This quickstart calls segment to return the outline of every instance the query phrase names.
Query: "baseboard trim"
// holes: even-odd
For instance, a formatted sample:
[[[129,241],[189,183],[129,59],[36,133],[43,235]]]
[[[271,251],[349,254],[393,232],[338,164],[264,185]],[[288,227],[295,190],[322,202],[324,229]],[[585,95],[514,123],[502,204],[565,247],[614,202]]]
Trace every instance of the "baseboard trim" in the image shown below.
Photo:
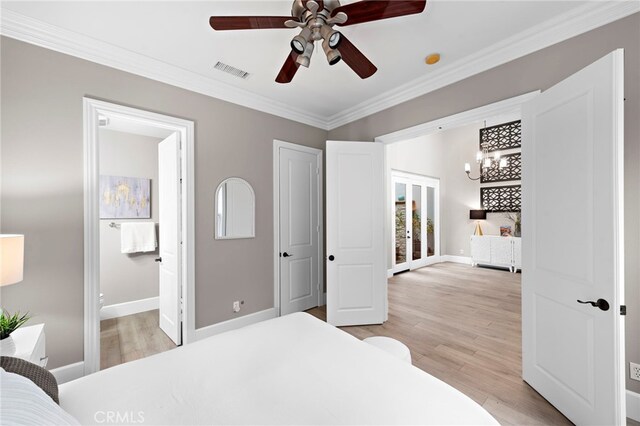
[[[77,379],[84,376],[84,361],[74,363],[50,370],[56,379],[58,385]]]
[[[449,262],[465,264],[471,265],[472,261],[471,257],[463,256],[448,255],[445,255],[441,256],[441,262]]]
[[[627,417],[640,423],[640,394],[626,389],[626,399]]]
[[[250,314],[237,318],[225,321],[201,328],[195,330],[195,340],[199,340],[232,330],[277,317],[277,312],[276,308],[270,308],[265,310]]]
[[[159,296],[145,299],[105,306],[100,310],[100,319],[103,320],[135,314],[152,310],[159,309]]]

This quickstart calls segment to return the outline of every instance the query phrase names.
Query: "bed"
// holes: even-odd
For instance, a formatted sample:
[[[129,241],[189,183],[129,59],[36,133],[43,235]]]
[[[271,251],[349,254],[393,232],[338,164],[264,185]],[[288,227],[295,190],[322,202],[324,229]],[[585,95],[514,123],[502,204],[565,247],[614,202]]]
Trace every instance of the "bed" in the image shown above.
[[[84,424],[125,423],[154,425],[201,424],[381,424],[496,425],[496,420],[479,405],[457,390],[419,369],[395,357],[305,313],[296,313],[211,337],[164,353],[111,368],[62,385],[59,390],[60,406]]]

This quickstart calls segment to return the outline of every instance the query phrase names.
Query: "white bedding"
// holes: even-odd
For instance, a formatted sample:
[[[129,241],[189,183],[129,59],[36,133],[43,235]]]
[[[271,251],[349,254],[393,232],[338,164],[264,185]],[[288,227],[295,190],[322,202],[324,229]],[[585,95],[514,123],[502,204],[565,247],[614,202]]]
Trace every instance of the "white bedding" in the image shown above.
[[[60,405],[84,424],[127,423],[153,425],[198,424],[459,424],[474,425],[498,424],[494,418],[479,405],[460,392],[430,375],[307,314],[299,313],[278,318],[208,338],[155,356],[114,367],[60,386]]]

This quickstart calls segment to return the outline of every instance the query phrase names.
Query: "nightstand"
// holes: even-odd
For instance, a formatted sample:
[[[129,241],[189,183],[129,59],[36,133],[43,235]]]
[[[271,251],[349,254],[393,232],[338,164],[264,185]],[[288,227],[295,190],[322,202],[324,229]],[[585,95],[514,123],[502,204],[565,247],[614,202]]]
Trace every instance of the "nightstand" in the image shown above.
[[[11,333],[16,346],[16,352],[13,357],[23,359],[43,367],[46,367],[48,359],[46,355],[44,324],[38,324],[33,326],[21,327]]]

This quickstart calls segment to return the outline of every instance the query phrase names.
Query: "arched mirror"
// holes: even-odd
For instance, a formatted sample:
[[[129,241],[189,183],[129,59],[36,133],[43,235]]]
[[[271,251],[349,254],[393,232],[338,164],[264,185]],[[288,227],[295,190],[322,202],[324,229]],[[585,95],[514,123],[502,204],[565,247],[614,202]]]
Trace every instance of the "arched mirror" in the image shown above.
[[[226,179],[219,185],[216,192],[215,204],[215,239],[230,239],[255,238],[255,197],[253,189],[249,183],[243,179],[234,177]]]

